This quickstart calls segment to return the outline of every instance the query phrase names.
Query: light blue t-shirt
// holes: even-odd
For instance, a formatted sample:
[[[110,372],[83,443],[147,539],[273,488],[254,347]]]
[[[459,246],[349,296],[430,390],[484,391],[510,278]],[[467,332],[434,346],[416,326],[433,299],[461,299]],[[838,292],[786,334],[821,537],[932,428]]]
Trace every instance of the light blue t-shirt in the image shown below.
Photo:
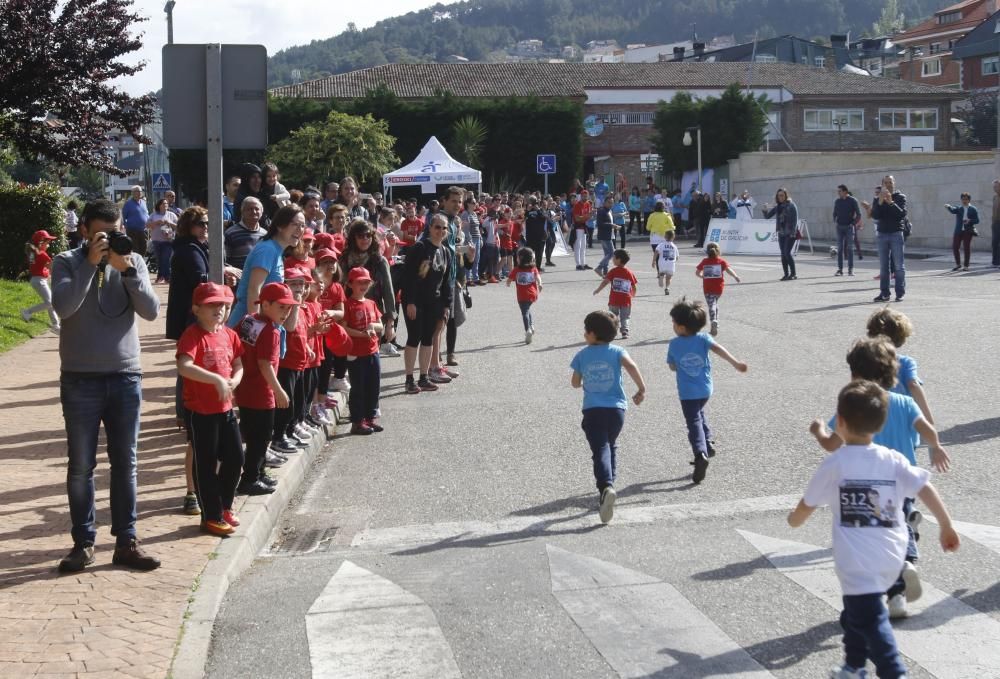
[[[915,448],[919,441],[919,436],[914,426],[917,419],[923,416],[914,399],[894,392],[889,392],[889,405],[887,418],[882,430],[873,437],[874,443],[900,452],[912,465],[916,466]],[[829,427],[834,430],[836,415],[829,422]]]
[[[247,258],[243,269],[244,273],[239,282],[236,293],[236,300],[234,304],[227,324],[231,327],[235,328],[247,313],[247,300],[250,272],[254,269],[263,269],[268,272],[263,285],[274,282],[284,282],[284,273],[283,256],[284,247],[272,239],[259,241],[251,251]]]
[[[623,201],[619,201],[613,205],[611,210],[614,224],[621,226],[625,225],[625,218],[628,211]]]
[[[627,355],[626,349],[612,344],[593,344],[581,349],[571,361],[571,368],[582,376],[582,385],[584,396],[582,409],[605,408],[627,409],[627,400],[624,390],[621,365],[623,357]]]
[[[670,340],[666,362],[675,365],[679,398],[683,400],[706,399],[711,397],[713,389],[709,351],[716,342],[708,334],[699,333],[694,335],[676,336]]]
[[[891,390],[892,392],[906,396],[913,396],[908,386],[910,382],[915,381],[919,384],[922,384],[918,376],[917,363],[912,357],[900,354],[896,354],[899,366],[897,374],[897,383]]]

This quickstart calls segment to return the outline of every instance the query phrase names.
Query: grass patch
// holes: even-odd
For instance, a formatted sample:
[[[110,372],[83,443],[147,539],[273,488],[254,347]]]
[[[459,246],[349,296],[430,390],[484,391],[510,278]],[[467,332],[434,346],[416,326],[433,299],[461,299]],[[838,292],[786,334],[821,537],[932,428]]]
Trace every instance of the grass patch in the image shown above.
[[[0,280],[0,354],[32,338],[48,331],[49,325],[49,320],[47,312],[40,312],[34,315],[29,323],[25,323],[20,314],[20,310],[40,303],[40,299],[27,281],[20,281]]]

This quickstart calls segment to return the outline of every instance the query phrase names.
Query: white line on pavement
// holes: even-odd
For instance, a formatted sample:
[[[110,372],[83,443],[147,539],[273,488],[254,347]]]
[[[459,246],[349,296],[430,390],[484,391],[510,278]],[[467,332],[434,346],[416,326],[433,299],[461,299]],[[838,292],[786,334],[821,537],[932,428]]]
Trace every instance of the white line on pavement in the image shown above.
[[[953,520],[952,524],[956,532],[961,534],[999,554],[1000,554],[1000,527],[989,525],[980,524],[958,521]],[[937,523],[933,516],[925,515],[928,520],[933,523]]]

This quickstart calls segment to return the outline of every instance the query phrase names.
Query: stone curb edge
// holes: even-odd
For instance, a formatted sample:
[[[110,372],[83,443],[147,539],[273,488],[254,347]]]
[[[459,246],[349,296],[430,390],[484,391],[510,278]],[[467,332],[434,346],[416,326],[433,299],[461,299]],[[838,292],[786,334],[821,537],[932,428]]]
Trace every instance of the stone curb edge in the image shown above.
[[[238,534],[220,539],[217,548],[195,581],[197,585],[189,598],[168,676],[171,679],[201,679],[204,675],[208,658],[214,622],[229,587],[253,562],[257,554],[265,545],[278,519],[292,497],[298,490],[312,461],[329,442],[337,424],[326,427],[326,435],[318,434],[302,452],[293,456],[282,468],[281,482],[272,495],[248,497],[240,510],[241,525]],[[346,412],[346,394],[339,394],[335,420],[338,424]]]

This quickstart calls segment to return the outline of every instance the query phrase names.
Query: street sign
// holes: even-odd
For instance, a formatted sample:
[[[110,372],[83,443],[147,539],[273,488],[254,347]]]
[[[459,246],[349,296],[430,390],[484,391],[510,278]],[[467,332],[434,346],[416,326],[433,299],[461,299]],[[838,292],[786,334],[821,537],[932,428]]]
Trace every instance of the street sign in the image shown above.
[[[600,136],[604,130],[604,126],[603,121],[599,119],[596,115],[589,115],[584,118],[583,124],[584,126],[584,131],[587,136],[594,137]]]
[[[158,192],[164,192],[171,189],[172,185],[171,173],[152,173],[152,190]]]
[[[536,170],[537,174],[547,175],[556,173],[556,154],[538,154],[536,157]]]

